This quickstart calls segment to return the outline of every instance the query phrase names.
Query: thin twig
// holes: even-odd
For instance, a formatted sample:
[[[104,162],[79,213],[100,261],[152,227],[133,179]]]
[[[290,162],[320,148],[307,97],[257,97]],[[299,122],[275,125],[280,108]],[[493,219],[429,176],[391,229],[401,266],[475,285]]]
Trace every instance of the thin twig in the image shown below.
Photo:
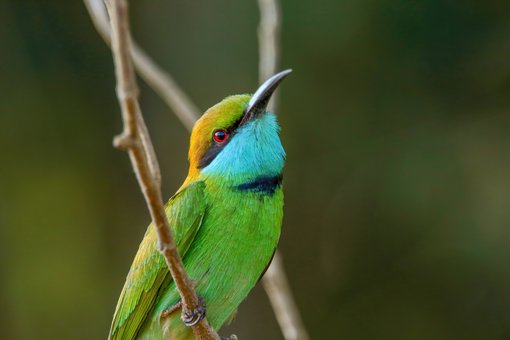
[[[284,271],[284,266],[279,252],[276,252],[272,262],[262,279],[264,287],[270,300],[272,307],[285,339],[288,340],[307,340],[309,337],[300,316],[298,309],[291,293],[291,289]]]
[[[261,83],[276,73],[277,64],[279,63],[279,35],[281,18],[277,0],[258,0],[260,15],[260,20],[258,29],[259,47],[259,80]],[[272,106],[270,103],[269,107],[274,110],[276,103],[276,92],[272,97]]]
[[[135,68],[140,76],[165,102],[174,112],[187,129],[191,130],[196,120],[198,119],[200,111],[192,102],[186,94],[178,85],[171,76],[159,66],[133,41],[130,46],[130,51]],[[95,27],[107,44],[111,45],[111,31],[107,12],[103,0],[83,0],[88,10]]]
[[[152,169],[157,166],[154,153],[148,150],[153,150],[149,135],[144,123],[138,102],[138,90],[129,51],[130,41],[130,32],[128,18],[128,8],[126,0],[111,0],[112,47],[117,84],[117,94],[122,111],[122,115],[124,123],[124,131],[114,139],[114,146],[128,151],[132,165],[148,206],[154,225],[157,230],[159,249],[164,257],[177,288],[181,296],[184,311],[195,310],[199,304],[197,295],[194,290],[192,282],[184,270],[182,262],[171,234],[163,205],[159,183],[159,169]],[[218,335],[212,329],[205,318],[192,329],[197,339],[219,339]],[[154,157],[152,164],[149,157]]]
[[[309,337],[302,321],[299,311],[295,302],[287,279],[285,273],[281,256],[277,250],[272,262],[262,280],[265,289],[268,296],[285,339],[288,340],[307,340]],[[279,62],[279,48],[280,44],[279,39],[281,16],[278,4],[278,0],[258,0],[260,15],[260,21],[258,30],[259,46],[259,79],[261,83],[276,73],[276,69]],[[272,97],[271,109],[275,110],[277,102],[277,92]]]

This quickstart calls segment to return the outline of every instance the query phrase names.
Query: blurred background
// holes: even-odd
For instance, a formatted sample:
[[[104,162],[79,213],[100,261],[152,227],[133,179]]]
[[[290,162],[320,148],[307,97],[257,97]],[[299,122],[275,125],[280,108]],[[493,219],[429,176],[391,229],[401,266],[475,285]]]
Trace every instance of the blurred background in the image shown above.
[[[281,88],[279,116],[288,159],[285,175],[285,219],[280,247],[295,296],[312,339],[510,339],[510,1],[465,1],[283,0],[282,67],[295,69]],[[126,155],[112,148],[112,137],[121,131],[120,113],[115,96],[111,53],[93,28],[82,1],[1,0],[0,7],[0,328],[3,339],[105,339],[124,279],[150,218]],[[202,110],[228,95],[253,91],[258,86],[257,1],[168,1],[131,1],[132,32],[141,45],[178,81]],[[187,174],[188,132],[157,96],[141,82],[141,102],[163,172],[163,196],[170,197]],[[241,307],[236,321],[220,333],[238,335],[240,339],[283,339],[262,287],[258,286]]]

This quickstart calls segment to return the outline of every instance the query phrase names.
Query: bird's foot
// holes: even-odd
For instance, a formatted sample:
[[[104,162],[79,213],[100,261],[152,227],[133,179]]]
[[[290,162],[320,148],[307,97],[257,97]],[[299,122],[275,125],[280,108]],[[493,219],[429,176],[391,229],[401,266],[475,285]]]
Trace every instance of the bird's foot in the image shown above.
[[[181,317],[182,320],[186,326],[191,327],[195,326],[197,324],[205,317],[206,313],[206,308],[204,300],[199,295],[198,300],[198,305],[195,309],[191,311],[185,310],[183,309]]]
[[[227,337],[220,337],[220,340],[238,340],[237,336],[234,334],[231,335]]]
[[[175,312],[180,308],[182,307],[182,303],[183,302],[179,301],[177,303],[169,308],[162,311],[160,317],[160,319],[162,319],[166,318]]]

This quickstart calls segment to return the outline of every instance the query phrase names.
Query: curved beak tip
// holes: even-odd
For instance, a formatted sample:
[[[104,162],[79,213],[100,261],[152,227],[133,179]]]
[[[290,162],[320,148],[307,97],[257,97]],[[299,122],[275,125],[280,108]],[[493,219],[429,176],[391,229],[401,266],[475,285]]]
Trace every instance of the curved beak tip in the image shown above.
[[[242,122],[245,122],[249,120],[253,117],[261,113],[265,112],[267,106],[272,95],[279,85],[284,78],[292,72],[292,69],[287,69],[276,74],[264,82],[251,97],[245,109],[244,116]]]

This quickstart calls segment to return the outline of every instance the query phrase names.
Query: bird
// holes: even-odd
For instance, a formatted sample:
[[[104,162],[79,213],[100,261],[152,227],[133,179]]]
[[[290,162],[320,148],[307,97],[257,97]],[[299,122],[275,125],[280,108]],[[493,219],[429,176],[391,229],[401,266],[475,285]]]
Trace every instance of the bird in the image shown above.
[[[267,108],[273,93],[281,82],[293,70],[289,69],[278,73],[263,83],[253,95],[246,94],[229,96],[207,110],[197,121],[192,130],[188,155],[189,165],[188,174],[182,185],[165,205],[169,225],[186,270],[202,303],[189,317],[181,319],[180,297],[163,257],[158,250],[157,235],[154,225],[149,225],[131,266],[116,307],[108,338],[113,340],[146,339],[166,339],[177,340],[194,338],[190,327],[206,314],[210,325],[217,331],[232,319],[238,307],[262,276],[272,260],[280,237],[283,214],[283,197],[282,176],[286,155],[280,139],[280,126],[276,115]]]

